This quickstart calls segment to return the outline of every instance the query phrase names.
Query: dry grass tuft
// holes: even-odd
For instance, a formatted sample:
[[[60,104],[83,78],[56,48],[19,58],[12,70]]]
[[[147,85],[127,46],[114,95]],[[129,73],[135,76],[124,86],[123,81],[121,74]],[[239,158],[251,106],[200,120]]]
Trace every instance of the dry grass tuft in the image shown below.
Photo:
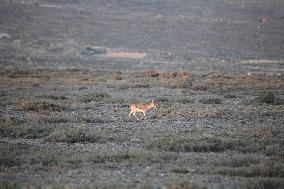
[[[282,100],[278,98],[277,97],[274,93],[270,92],[266,92],[261,94],[260,95],[256,100],[258,103],[264,103],[268,104],[279,105],[284,104],[283,100]]]
[[[234,94],[226,94],[225,93],[224,98],[236,98],[236,95]]]
[[[0,188],[3,189],[20,189],[21,187],[19,183],[15,181],[5,180],[1,180],[0,183]]]
[[[171,181],[171,182],[167,184],[166,188],[169,189],[198,189],[207,188],[204,186],[205,187],[195,185],[187,181]]]
[[[12,121],[13,118],[9,115],[5,114],[7,115],[4,115],[4,119],[3,117],[4,123],[6,125],[12,125],[13,123],[13,119]]]
[[[171,170],[173,173],[183,174],[187,174],[189,172],[188,169],[187,169],[183,167],[177,167]]]
[[[185,116],[188,116],[202,118],[208,117],[209,118],[219,117],[225,115],[225,113],[224,111],[210,105],[206,105],[203,107],[198,107],[198,109],[191,109],[184,113]]]
[[[111,74],[111,79],[114,80],[121,80],[124,78],[122,77],[120,72],[116,72]]]
[[[22,120],[17,117],[6,113],[7,114],[1,115],[0,116],[1,116],[0,119],[0,125],[6,126],[13,126],[18,125],[23,123],[23,120]],[[5,127],[7,128],[9,127]]]
[[[280,134],[280,130],[276,126],[270,125],[260,125],[257,127],[253,130],[252,129],[253,136],[261,139],[269,139],[274,138],[278,135]]]
[[[198,101],[204,104],[220,104],[221,103],[221,99],[217,98],[203,98],[200,100]]]
[[[72,129],[63,130],[59,130],[55,131],[48,136],[47,136],[45,140],[49,142],[63,142],[70,143],[89,142],[98,142],[100,139],[99,134],[93,131],[93,130],[81,128],[70,128]]]
[[[283,177],[284,175],[284,166],[280,164],[276,163],[274,163],[260,162],[259,164],[255,164],[247,166],[241,167],[234,167],[236,168],[228,167],[221,168],[217,171],[221,174],[232,176],[236,176],[253,177]]]
[[[184,71],[177,71],[176,74],[177,72],[177,77],[182,79],[185,80],[190,78],[190,74],[188,72]]]
[[[176,71],[170,72],[171,71],[167,72],[160,72],[159,76],[161,77],[159,78],[178,78],[184,80],[188,79],[190,75],[189,74],[188,72],[184,71]]]
[[[157,97],[155,101],[158,102],[162,102],[163,103],[171,101],[167,98],[165,97],[158,97],[158,99]]]
[[[92,93],[90,94],[79,96],[76,98],[77,101],[82,103],[86,103],[94,101],[97,102],[108,100],[112,97],[109,94],[105,93]]]
[[[164,79],[160,81],[162,86],[165,87],[171,88],[174,89],[186,89],[190,88],[192,84],[191,81],[187,80],[177,79]]]
[[[145,77],[149,78],[154,77],[158,77],[159,75],[159,73],[152,69],[147,69],[149,70],[145,70],[144,73]]]
[[[79,117],[73,114],[65,112],[50,112],[48,116],[45,120],[45,122],[52,123],[77,123],[81,121]]]
[[[160,74],[160,78],[176,78],[177,77],[177,73],[175,72],[161,72]]]
[[[202,84],[200,84],[194,83],[192,86],[192,90],[197,91],[206,91],[207,89],[206,85]]]
[[[50,103],[42,101],[33,101],[25,100],[21,102],[20,101],[20,106],[23,110],[30,111],[40,111],[44,110],[53,111],[62,111],[63,109],[63,108],[57,105]]]
[[[184,98],[186,97],[182,98],[181,98],[176,101],[179,103],[185,104],[194,103],[194,100],[192,100],[188,98]]]
[[[28,122],[33,123],[31,124],[36,124],[40,122],[40,116],[36,113],[29,112],[28,114],[27,112],[27,118]]]
[[[151,139],[146,142],[146,147],[149,149],[155,149],[163,151],[178,152],[222,152],[227,150],[231,150],[235,148],[234,145],[233,141],[225,140],[227,139],[217,138],[200,138],[200,139],[185,137],[181,137],[169,136],[167,137]]]

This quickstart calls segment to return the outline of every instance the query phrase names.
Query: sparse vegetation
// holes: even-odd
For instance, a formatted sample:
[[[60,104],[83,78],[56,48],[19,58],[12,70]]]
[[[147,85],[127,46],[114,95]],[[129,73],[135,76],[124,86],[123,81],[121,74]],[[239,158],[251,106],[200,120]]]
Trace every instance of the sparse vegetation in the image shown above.
[[[158,74],[155,70],[151,69],[147,69],[149,70],[145,70],[144,73],[145,77],[151,78],[152,77],[158,77],[159,76],[159,72]]]
[[[116,80],[122,80],[123,78],[120,72],[116,72],[111,74],[111,79]]]
[[[92,94],[82,95],[81,95],[77,97],[77,101],[81,102],[82,103],[88,103],[93,101],[96,102],[104,101],[108,101],[111,97],[109,94],[105,93],[90,93]]]
[[[63,70],[50,72],[55,80],[60,78],[65,87],[60,86],[52,80],[46,80],[47,77],[37,77],[40,88],[33,88],[31,84],[35,81],[24,80],[27,75],[21,75],[21,82],[14,84],[20,95],[10,92],[2,96],[0,106],[9,107],[5,112],[1,113],[0,126],[0,146],[1,150],[0,169],[4,172],[8,170],[17,170],[19,174],[41,172],[44,178],[56,175],[61,178],[71,178],[67,173],[80,170],[86,179],[92,180],[93,176],[86,173],[90,171],[97,175],[96,170],[100,171],[106,178],[110,179],[110,171],[129,176],[132,180],[138,172],[157,179],[157,175],[162,175],[168,182],[161,181],[161,187],[200,188],[201,184],[199,180],[190,183],[186,180],[192,176],[205,178],[204,187],[212,187],[206,178],[210,175],[222,178],[229,177],[236,179],[244,186],[255,188],[268,185],[274,187],[283,186],[279,179],[283,177],[283,162],[284,152],[282,142],[284,128],[280,123],[283,112],[280,106],[271,106],[281,98],[281,89],[274,89],[271,104],[252,97],[268,91],[262,88],[260,92],[234,86],[238,81],[237,76],[227,77],[220,75],[191,75],[186,72],[149,72],[147,77],[144,73],[132,73],[108,72],[104,74],[80,70]],[[129,105],[131,101],[143,102],[153,98],[157,105],[157,109],[148,112],[148,120],[136,121],[128,118]],[[149,186],[139,182],[126,185],[114,182],[111,187],[122,186],[128,188],[143,186],[156,187],[149,181]],[[243,86],[249,85],[253,89],[260,86],[251,85],[255,80],[246,81],[241,80]],[[41,88],[45,84],[47,88],[54,89],[51,93],[45,95]],[[28,92],[22,89],[22,82],[27,82],[30,87]],[[102,185],[93,184],[89,186],[107,187],[103,180]],[[123,79],[116,78],[116,74],[123,75]],[[68,78],[71,71],[75,76]],[[252,101],[247,105],[241,102]],[[253,181],[260,178],[259,183]],[[37,187],[43,187],[41,182]],[[239,94],[237,99],[234,94]],[[62,187],[66,187],[63,182]]]
[[[193,84],[192,86],[192,90],[197,91],[206,91],[207,89],[208,88],[204,85],[200,84]]]
[[[177,100],[179,101],[177,102],[184,104],[192,103],[195,101],[190,100],[192,99],[186,98],[182,98]]]
[[[278,105],[282,104],[282,101],[284,100],[281,100],[278,98],[277,97],[274,93],[270,92],[264,92],[266,93],[262,93],[258,98],[257,96],[257,100],[256,98],[257,102],[261,103],[265,103],[269,104]]]
[[[25,100],[20,103],[20,107],[24,110],[29,111],[40,111],[44,110],[51,111],[62,111],[63,109],[63,108],[57,105],[43,101],[35,101],[29,100]]]
[[[236,168],[228,167],[222,167],[216,170],[221,174],[222,174],[230,176],[234,176],[253,177],[283,177],[284,173],[284,166],[280,164],[276,163],[270,163],[270,164],[262,162],[262,163],[251,165],[246,166],[248,167],[241,166],[243,167],[234,167]]]
[[[236,146],[232,143],[236,141],[225,140],[227,139],[212,138],[204,139],[206,138],[199,139],[183,137],[166,137],[159,139],[149,140],[146,144],[147,148],[152,149],[152,148],[162,150],[173,152],[220,152],[228,150],[234,150]]]
[[[19,189],[21,188],[19,183],[15,181],[1,180],[0,181],[0,189]]]
[[[47,137],[45,140],[51,142],[63,142],[70,143],[89,142],[99,142],[101,138],[101,136],[99,136],[99,133],[89,129],[85,129],[78,127],[80,128],[73,128],[65,130],[61,130],[55,131],[48,136]]]
[[[0,136],[5,137],[16,138],[20,138],[35,139],[42,138],[46,136],[51,132],[50,129],[42,125],[34,126],[36,125],[18,125],[2,126],[1,124],[0,129],[1,132]]]
[[[177,167],[173,169],[172,170],[173,173],[186,174],[189,172],[186,168],[182,167]]]
[[[243,189],[284,189],[284,91],[283,0],[212,0],[193,1],[179,0],[156,1],[146,0],[107,0],[86,1],[80,0],[1,0],[0,9],[0,189],[22,188],[27,189],[133,189]],[[146,103],[153,99],[157,107],[148,111],[146,120],[138,120],[129,116],[131,102]],[[143,118],[143,113],[136,113],[139,118]]]
[[[42,96],[41,97],[41,98],[45,98],[55,100],[67,100],[68,98],[66,96],[62,95],[63,96],[49,95],[44,95]]]
[[[160,97],[155,99],[156,102],[160,102],[164,103],[169,102],[169,99],[165,97]]]
[[[189,79],[189,73],[185,71],[172,71],[174,72],[168,71],[170,72],[160,72],[159,77],[162,78],[178,78],[184,80]]]
[[[236,95],[234,94],[228,94],[224,95],[224,98],[236,98]]]
[[[198,102],[205,104],[220,104],[221,103],[221,99],[217,98],[203,98]]]

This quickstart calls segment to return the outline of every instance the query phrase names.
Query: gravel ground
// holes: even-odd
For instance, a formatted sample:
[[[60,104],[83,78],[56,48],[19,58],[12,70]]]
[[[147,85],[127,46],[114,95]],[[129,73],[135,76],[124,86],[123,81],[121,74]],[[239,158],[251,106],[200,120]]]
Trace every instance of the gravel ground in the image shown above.
[[[262,0],[235,1],[227,0],[196,1],[170,0],[91,1],[11,0],[2,0],[0,7],[0,188],[221,188],[283,188],[284,168],[284,118],[283,13],[284,5],[281,0],[266,1]],[[133,117],[129,118],[129,105],[134,102],[146,103],[155,100],[157,108],[148,111],[148,120],[138,120]]]

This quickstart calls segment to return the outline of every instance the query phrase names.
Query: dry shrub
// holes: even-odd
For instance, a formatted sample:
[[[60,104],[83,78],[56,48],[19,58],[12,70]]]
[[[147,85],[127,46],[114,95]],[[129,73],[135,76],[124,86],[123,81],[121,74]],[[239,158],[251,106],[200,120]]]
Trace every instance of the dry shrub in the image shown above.
[[[259,103],[264,103],[268,104],[279,105],[284,104],[283,100],[278,98],[274,93],[270,92],[268,92],[260,94],[260,96],[255,100]]]
[[[51,112],[48,117],[45,121],[46,121],[50,123],[76,123],[80,122],[80,120],[77,116],[73,114],[69,114],[69,115],[65,112]]]
[[[54,104],[42,101],[33,101],[25,100],[21,102],[20,101],[20,106],[23,110],[32,111],[39,111],[43,110],[56,111],[61,111],[62,109],[63,108],[59,106]]]
[[[111,96],[109,94],[105,93],[93,93],[91,94],[90,94],[79,96],[76,98],[76,101],[84,103],[86,103],[94,101],[99,102],[99,101],[103,101],[111,99]]]
[[[46,136],[50,133],[51,129],[45,126],[40,124],[36,125],[28,124],[23,124],[23,122],[19,122],[15,124],[15,121],[14,124],[8,127],[1,126],[1,123],[0,126],[0,130],[1,136],[12,138],[19,138],[36,139],[41,138]]]
[[[145,83],[137,83],[131,86],[133,88],[148,88],[151,86],[149,84]]]
[[[172,112],[168,109],[164,109],[162,110],[158,110],[155,114],[154,118],[160,119],[161,118],[166,116],[170,114]]]
[[[178,181],[180,180],[176,181],[174,180],[170,182],[166,185],[166,188],[169,189],[196,189],[207,188],[204,186],[196,185],[188,181]]]
[[[234,94],[226,94],[225,93],[224,98],[236,98],[236,95]]]
[[[43,95],[38,97],[45,98],[55,100],[67,100],[68,98],[67,97],[62,95],[63,96],[49,95]]]
[[[201,118],[207,117],[211,118],[215,117],[219,117],[225,114],[223,110],[220,110],[216,108],[209,105],[203,107],[199,107],[196,111],[196,109],[192,109],[187,112],[186,116],[189,116]]]
[[[124,78],[122,77],[120,72],[116,72],[111,74],[111,79],[114,80],[121,80]]]
[[[161,72],[159,76],[161,77],[159,78],[181,78],[179,79],[185,80],[189,78],[189,73],[185,71],[175,71],[173,72]]]
[[[18,183],[19,182],[15,180],[1,179],[0,182],[0,188],[3,189],[20,189],[21,187],[22,186]]]
[[[159,75],[159,73],[152,69],[147,69],[149,70],[145,70],[144,73],[145,77],[149,78],[154,77],[158,77]]]
[[[272,108],[274,109],[267,108],[269,109],[258,109],[260,112],[254,110],[250,112],[249,111],[250,115],[257,114],[261,116],[280,116],[284,115],[284,109],[280,107],[278,109],[274,108],[276,109]]]
[[[162,102],[163,103],[171,101],[167,98],[165,97],[158,97],[158,99],[157,97],[155,101],[158,102]]]
[[[7,115],[4,115],[4,119],[3,117],[4,123],[6,125],[12,125],[13,123],[13,119],[12,121],[13,118],[9,115],[5,114]]]
[[[27,118],[28,122],[35,124],[40,122],[40,116],[39,115],[35,113],[30,112],[28,113],[27,114]]]
[[[176,89],[176,88],[183,89],[190,88],[192,84],[189,80],[173,79],[164,79],[160,81],[162,86],[171,88]]]
[[[217,98],[203,98],[200,100],[198,101],[204,104],[220,104],[221,103],[221,99]]]
[[[155,118],[159,119],[165,116],[164,112],[162,111],[157,111],[155,115]]]
[[[259,126],[252,130],[251,132],[254,133],[253,136],[258,138],[265,139],[270,139],[275,138],[279,133],[280,135],[280,131],[279,128],[276,127],[272,125],[259,125]]]
[[[283,177],[284,174],[283,169],[284,171],[284,166],[280,164],[268,162],[261,162],[258,164],[254,164],[249,166],[239,167],[234,168],[228,167],[221,168],[217,171],[220,173],[225,175],[234,176],[254,177]]]
[[[15,71],[11,71],[7,76],[9,78],[16,78],[25,77],[30,74],[30,72],[26,70],[13,70]]]
[[[173,78],[177,77],[177,73],[175,72],[161,72],[160,74],[160,78]]]
[[[208,73],[203,75],[203,76],[208,78],[211,79],[220,78],[222,75],[220,73],[214,72],[210,72]]]
[[[158,137],[154,139],[151,139],[146,142],[146,148],[150,149],[154,149],[162,151],[179,152],[222,152],[228,150],[232,150],[236,147],[234,147],[234,143],[233,139],[232,141],[222,138],[200,138],[184,137],[170,136],[167,136],[163,137]]]
[[[253,177],[247,181],[244,187],[244,188],[251,189],[265,189],[269,188],[278,189],[284,188],[284,182],[283,178],[279,177],[274,178],[272,177]]]
[[[206,85],[202,84],[200,84],[194,83],[192,86],[192,90],[197,91],[206,91],[207,89]]]
[[[175,168],[171,170],[173,173],[183,174],[187,174],[189,171],[187,168],[178,166],[178,167]]]
[[[6,126],[17,126],[23,124],[23,120],[18,117],[12,115],[6,114],[5,114],[1,116],[0,114],[0,127],[1,125]],[[0,132],[1,134],[1,130]]]
[[[183,79],[184,80],[189,79],[190,75],[188,72],[184,71],[177,71],[176,74],[177,72],[177,77]]]
[[[49,142],[63,142],[70,143],[89,142],[99,142],[101,138],[101,134],[98,130],[83,128],[68,128],[70,129],[63,130],[59,130],[55,131],[48,136],[47,136],[45,140]]]
[[[186,104],[191,103],[195,102],[194,101],[188,98],[181,98],[176,101],[179,103]]]

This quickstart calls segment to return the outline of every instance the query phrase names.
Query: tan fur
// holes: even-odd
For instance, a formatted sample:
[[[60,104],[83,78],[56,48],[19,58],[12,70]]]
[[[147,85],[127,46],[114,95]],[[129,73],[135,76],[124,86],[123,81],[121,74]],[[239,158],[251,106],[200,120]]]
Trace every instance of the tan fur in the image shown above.
[[[129,117],[131,117],[132,113],[134,117],[138,120],[139,120],[137,116],[135,114],[138,112],[142,112],[144,116],[145,120],[147,118],[146,115],[146,111],[150,110],[152,108],[156,108],[156,105],[152,99],[151,103],[147,104],[138,103],[134,103],[130,105],[131,112],[129,113]]]

